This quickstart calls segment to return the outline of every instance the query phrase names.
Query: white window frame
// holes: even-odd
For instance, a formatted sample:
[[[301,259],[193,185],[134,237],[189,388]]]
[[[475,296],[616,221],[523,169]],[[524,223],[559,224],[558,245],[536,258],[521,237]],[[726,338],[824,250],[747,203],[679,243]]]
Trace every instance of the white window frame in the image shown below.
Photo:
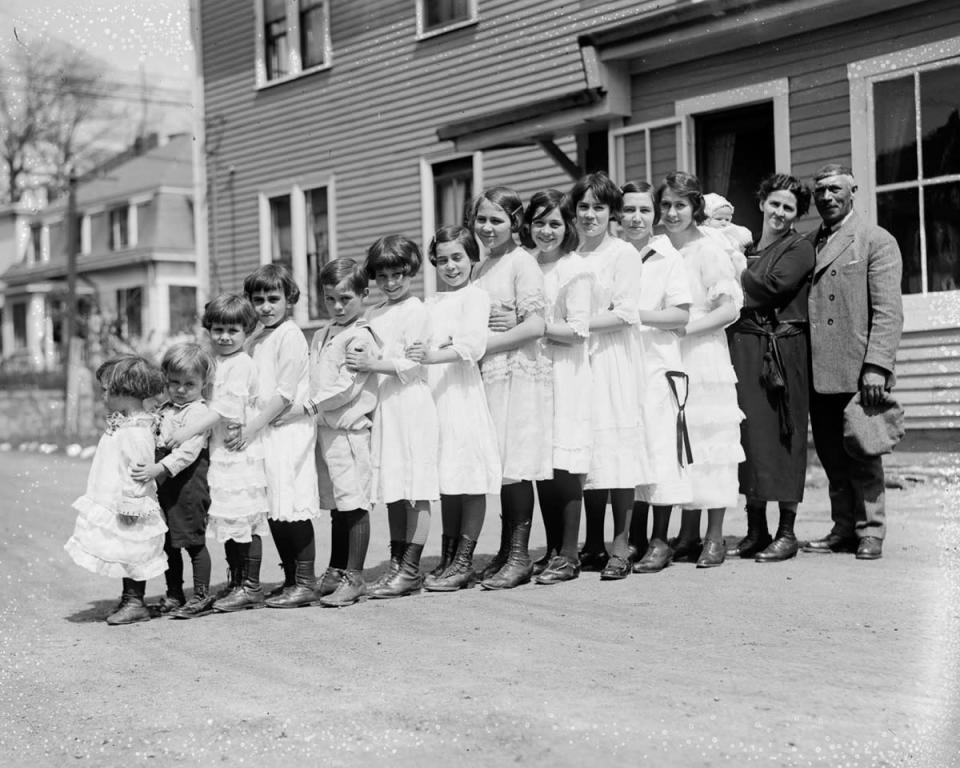
[[[435,212],[436,204],[434,192],[435,182],[432,168],[437,164],[470,157],[472,161],[473,189],[483,190],[483,155],[481,151],[470,153],[437,153],[420,156],[421,219],[421,239],[425,260],[426,251],[437,228]],[[430,296],[436,292],[436,274],[434,269],[424,269],[423,273],[424,296]]]
[[[270,199],[289,194],[291,211],[291,240],[293,276],[302,293],[306,292],[308,275],[306,231],[306,205],[305,192],[325,186],[327,193],[327,202],[329,253],[330,261],[338,258],[336,226],[336,202],[335,174],[311,175],[262,187],[258,192],[259,230],[259,261],[263,265],[273,263],[272,242],[272,223]],[[294,307],[294,320],[303,327],[316,325],[318,321],[310,319],[307,302],[299,301]]]
[[[84,213],[81,218],[80,223],[80,237],[81,255],[90,255],[92,248],[92,223],[90,213]]]
[[[415,0],[415,8],[417,29],[416,40],[422,40],[427,39],[475,24],[479,22],[478,9],[478,0],[468,0],[468,18],[450,23],[446,25],[429,30],[425,29],[426,11],[424,4],[427,0]]]
[[[859,214],[872,223],[877,224],[876,193],[901,186],[897,184],[883,185],[881,190],[877,190],[875,160],[875,137],[873,121],[873,84],[880,81],[899,78],[948,65],[960,64],[960,36],[849,63],[847,67],[850,96],[851,138],[851,168],[862,192],[854,197],[854,204]],[[905,315],[905,330],[956,325],[956,321],[950,321],[951,313],[931,308],[931,299],[936,298],[955,304],[960,295],[960,291],[940,291],[927,293],[926,229],[924,225],[924,196],[919,197],[919,233],[923,257],[921,261],[922,292],[903,295]],[[960,181],[960,174],[954,176],[938,177],[938,181]]]
[[[293,80],[312,73],[332,68],[333,57],[330,26],[330,0],[321,0],[324,17],[324,63],[303,69],[300,42],[300,0],[285,0],[287,29],[288,55],[288,73],[280,77],[268,78],[266,60],[266,44],[264,32],[265,15],[264,0],[253,0],[255,11],[255,88],[262,89]]]
[[[773,128],[776,171],[790,174],[792,165],[791,155],[789,96],[789,78],[781,78],[764,82],[675,101],[675,114],[684,120],[686,149],[686,171],[697,175],[696,152],[695,117],[699,114],[765,102],[772,101],[774,122]]]
[[[645,133],[645,176],[643,180],[655,185],[659,181],[652,178],[652,158],[650,132],[657,129],[672,126],[679,126],[677,152],[678,163],[681,168],[689,167],[689,151],[690,143],[687,136],[688,122],[679,117],[670,117],[612,129],[608,131],[609,157],[613,158],[611,165],[613,169],[613,180],[620,185],[630,180],[626,176],[625,137],[640,132]]]

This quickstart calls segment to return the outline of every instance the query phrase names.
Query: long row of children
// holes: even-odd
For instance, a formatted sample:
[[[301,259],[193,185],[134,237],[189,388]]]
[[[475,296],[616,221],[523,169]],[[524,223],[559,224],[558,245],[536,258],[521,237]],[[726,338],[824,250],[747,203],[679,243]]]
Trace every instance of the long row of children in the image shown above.
[[[345,606],[365,597],[390,598],[426,590],[453,591],[479,583],[490,590],[568,581],[589,567],[608,581],[662,569],[670,557],[692,551],[699,567],[723,563],[722,512],[736,502],[740,412],[723,327],[736,318],[742,298],[731,253],[697,225],[703,218],[704,200],[696,177],[675,171],[655,190],[645,181],[618,187],[602,172],[585,176],[565,195],[550,189],[533,194],[525,210],[517,193],[503,186],[488,189],[473,202],[468,227],[443,226],[429,244],[429,257],[446,289],[422,303],[410,290],[423,259],[416,244],[399,234],[380,238],[369,248],[364,265],[342,258],[325,265],[319,279],[330,322],[315,333],[310,348],[289,314],[300,292],[283,265],[265,265],[246,278],[243,295],[221,295],[208,304],[202,317],[217,359],[215,366],[200,344],[177,345],[166,352],[160,373],[139,357],[109,361],[97,373],[113,415],[97,452],[68,551],[82,567],[125,580],[122,602],[106,621],[116,625],[150,618],[143,599],[146,580],[166,573],[168,591],[159,611],[181,618],[254,607]],[[369,586],[361,578],[370,534],[369,510],[378,502],[386,504],[390,534],[390,568]],[[473,552],[484,520],[486,495],[499,493],[502,513],[500,550],[478,575],[473,569]],[[271,534],[280,555],[286,581],[267,597],[259,582],[263,535]],[[441,560],[424,579],[419,566],[430,523],[430,502],[439,498],[442,516]],[[206,535],[224,544],[231,580],[224,594],[212,596],[204,524],[209,515]],[[331,564],[317,583],[313,522],[323,508],[331,510]],[[547,555],[533,564],[528,552],[535,484],[547,537]],[[678,543],[665,545],[671,510],[680,504],[684,511]],[[188,602],[183,593],[182,547],[193,563],[194,593]],[[604,546],[604,515],[609,501],[615,538],[609,555]],[[365,311],[368,280],[374,280],[386,301]],[[143,404],[165,386],[167,400],[153,416]],[[586,509],[586,545],[577,551],[581,508]],[[709,509],[707,532],[700,552],[700,509]],[[623,239],[610,234],[612,221],[619,221]],[[647,536],[648,507],[653,506],[653,532]],[[658,218],[666,234],[652,234]],[[202,400],[212,374],[212,396]]]

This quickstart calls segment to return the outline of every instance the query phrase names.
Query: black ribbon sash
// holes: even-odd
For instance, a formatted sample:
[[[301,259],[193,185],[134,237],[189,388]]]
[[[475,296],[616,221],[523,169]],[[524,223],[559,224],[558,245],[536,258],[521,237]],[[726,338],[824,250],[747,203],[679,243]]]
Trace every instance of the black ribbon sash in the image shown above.
[[[677,422],[677,433],[676,442],[678,463],[682,467],[693,462],[692,451],[685,414],[685,408],[689,394],[689,378],[686,373],[672,370],[665,373],[669,385],[678,407]],[[682,401],[677,386],[677,380],[683,381],[683,396]]]

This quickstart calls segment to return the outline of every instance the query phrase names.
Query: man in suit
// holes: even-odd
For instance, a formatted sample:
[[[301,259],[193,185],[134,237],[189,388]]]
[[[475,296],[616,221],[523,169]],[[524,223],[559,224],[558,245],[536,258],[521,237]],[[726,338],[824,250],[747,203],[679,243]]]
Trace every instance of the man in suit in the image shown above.
[[[902,261],[897,242],[886,230],[862,220],[852,208],[857,188],[851,169],[834,163],[819,168],[814,178],[814,201],[823,222],[818,232],[811,234],[817,253],[809,298],[809,316],[812,365],[810,415],[815,449],[828,477],[833,527],[827,537],[807,543],[804,551],[823,552],[855,551],[857,559],[880,559],[885,531],[884,476],[881,457],[866,458],[846,452],[843,443],[844,408],[858,390],[865,406],[881,403],[894,382],[894,362],[903,324],[901,289]]]

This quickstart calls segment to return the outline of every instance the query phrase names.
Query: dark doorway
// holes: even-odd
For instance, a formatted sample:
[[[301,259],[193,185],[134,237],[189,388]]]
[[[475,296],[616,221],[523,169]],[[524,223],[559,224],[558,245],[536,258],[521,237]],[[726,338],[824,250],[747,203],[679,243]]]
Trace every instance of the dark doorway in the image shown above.
[[[754,196],[759,183],[765,176],[775,171],[775,149],[773,103],[771,101],[752,105],[697,115],[695,119],[696,155],[698,174],[705,192],[714,192],[723,196],[735,206],[734,223],[750,228],[756,238],[760,233],[763,219]]]

